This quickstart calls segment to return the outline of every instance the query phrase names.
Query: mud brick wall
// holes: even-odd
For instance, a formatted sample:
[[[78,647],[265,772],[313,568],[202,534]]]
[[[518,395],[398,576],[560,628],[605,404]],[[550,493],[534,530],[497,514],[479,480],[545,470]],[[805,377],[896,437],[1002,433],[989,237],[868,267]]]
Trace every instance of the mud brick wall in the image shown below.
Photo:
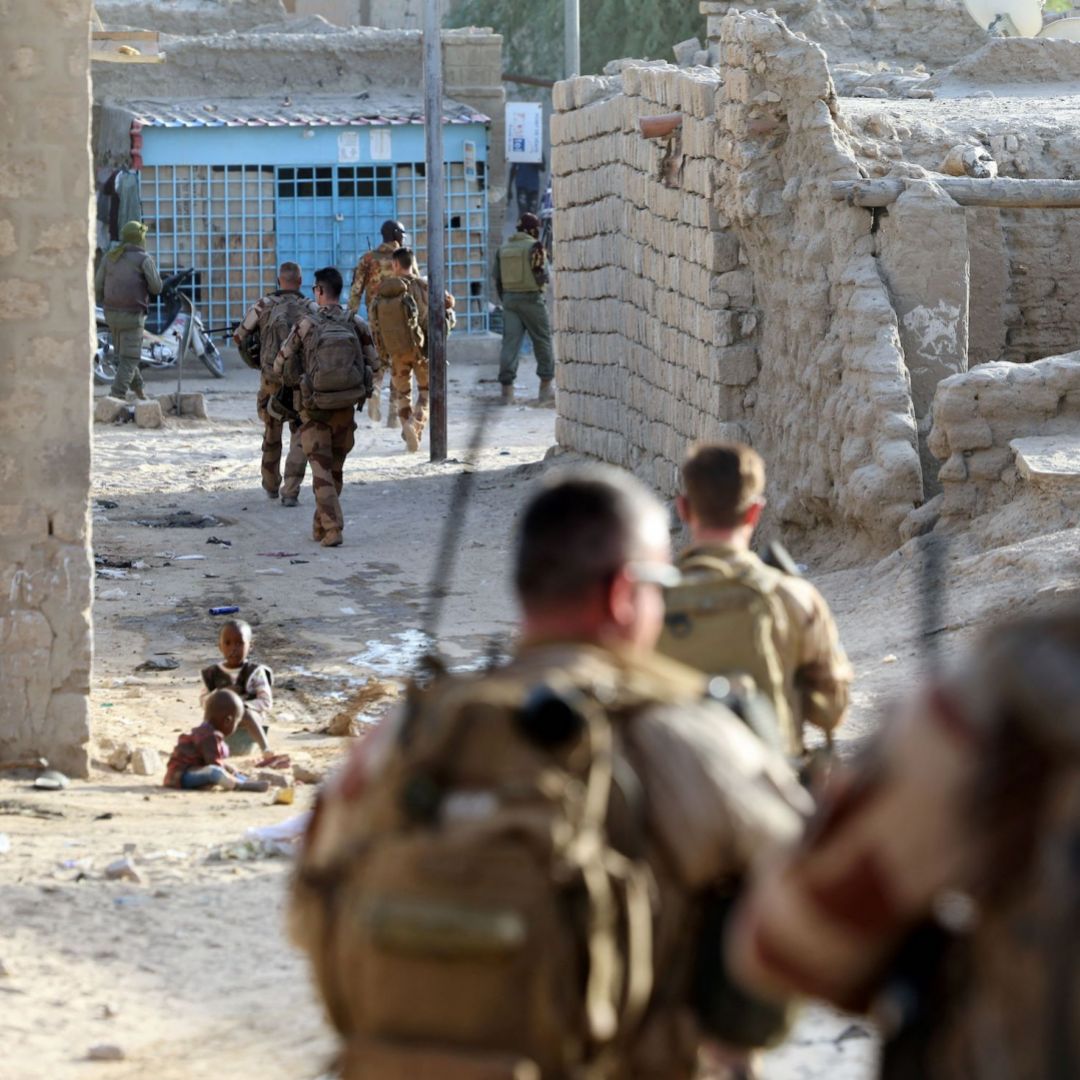
[[[68,774],[84,776],[88,772],[91,568],[87,506],[90,475],[90,202],[88,0],[13,0],[5,6],[4,32],[0,40],[0,135],[0,325],[0,474],[0,762],[41,754]]]
[[[553,131],[556,215],[555,320],[561,361],[558,436],[560,444],[631,468],[669,496],[676,488],[678,463],[690,441],[730,435],[747,439],[761,451],[769,468],[770,521],[796,543],[841,529],[859,551],[894,547],[900,523],[923,496],[915,422],[897,321],[876,260],[868,215],[831,200],[829,182],[858,177],[856,163],[836,124],[833,89],[822,50],[793,34],[774,15],[730,14],[713,27],[716,70],[630,65],[611,80],[577,79],[556,86]],[[658,179],[662,147],[637,133],[640,115],[681,111],[683,168],[675,189]]]
[[[942,463],[939,475],[943,493],[939,511],[946,524],[959,528],[974,518],[1008,504],[1014,498],[1021,483],[1010,441],[1019,437],[1080,434],[1080,352],[1023,364],[1004,362],[984,364],[940,382],[934,402],[929,448]]]

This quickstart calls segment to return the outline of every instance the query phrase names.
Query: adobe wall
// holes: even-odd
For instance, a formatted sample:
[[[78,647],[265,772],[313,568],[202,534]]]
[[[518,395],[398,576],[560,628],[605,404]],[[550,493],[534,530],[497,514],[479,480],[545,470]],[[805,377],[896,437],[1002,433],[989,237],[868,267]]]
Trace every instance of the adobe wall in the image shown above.
[[[91,569],[89,549],[90,391],[91,320],[89,282],[90,234],[89,84],[88,27],[91,5],[85,0],[13,0],[6,7],[0,47],[0,145],[0,295],[0,433],[5,451],[0,456],[0,762],[41,755],[69,775],[84,776],[88,773]]]
[[[774,15],[729,15],[712,25],[719,69],[628,66],[612,80],[577,79],[556,86],[553,137],[556,215],[556,323],[560,364],[559,443],[633,469],[667,495],[675,491],[678,463],[688,444],[697,438],[734,435],[747,438],[767,459],[771,521],[793,539],[808,539],[824,528],[847,535],[853,550],[887,550],[897,543],[899,525],[923,496],[914,414],[896,317],[877,261],[869,216],[829,198],[831,180],[858,178],[857,164],[836,121],[836,101],[822,50],[791,33]],[[674,188],[658,179],[663,147],[639,136],[639,116],[682,111],[682,172]]]

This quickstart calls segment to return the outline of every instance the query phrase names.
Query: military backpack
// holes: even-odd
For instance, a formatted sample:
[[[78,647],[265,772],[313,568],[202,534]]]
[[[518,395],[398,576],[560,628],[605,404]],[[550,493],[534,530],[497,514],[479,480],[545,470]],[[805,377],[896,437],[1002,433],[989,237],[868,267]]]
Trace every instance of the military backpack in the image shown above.
[[[383,354],[389,356],[405,354],[417,350],[423,350],[425,342],[424,331],[420,324],[419,308],[404,278],[387,278],[381,284],[372,305],[372,324]]]
[[[772,574],[752,566],[734,566],[722,558],[698,554],[681,564],[684,582],[666,591],[665,627],[657,651],[707,674],[728,678],[753,715],[744,715],[753,730],[782,751],[781,734],[790,732],[794,721],[787,695],[784,665],[776,647],[774,631],[778,621],[786,619]]]
[[[321,309],[313,315],[314,337],[306,357],[307,368],[301,380],[301,396],[304,407],[313,407],[320,410],[331,410],[348,407],[363,402],[367,395],[367,366],[353,316],[341,309],[333,310]]]
[[[532,252],[537,242],[530,235],[516,234],[499,249],[499,277],[503,292],[517,292],[538,293],[543,291],[537,282],[532,268]]]
[[[299,320],[309,310],[309,302],[299,292],[282,292],[271,296],[269,303],[260,314],[258,322],[258,353],[259,365],[264,374],[268,375],[272,373],[274,362],[283,344]]]
[[[314,955],[315,973],[334,1024],[346,1037],[345,1076],[396,1080],[484,1076],[497,1080],[606,1080],[617,1075],[612,1056],[637,1025],[653,990],[653,880],[645,863],[613,848],[608,830],[629,829],[628,801],[614,796],[619,762],[610,710],[576,687],[528,687],[509,677],[492,676],[479,680],[440,678],[429,691],[412,690],[408,713],[386,764],[353,804],[320,800],[308,837],[332,835],[331,856],[299,866],[293,924]]]

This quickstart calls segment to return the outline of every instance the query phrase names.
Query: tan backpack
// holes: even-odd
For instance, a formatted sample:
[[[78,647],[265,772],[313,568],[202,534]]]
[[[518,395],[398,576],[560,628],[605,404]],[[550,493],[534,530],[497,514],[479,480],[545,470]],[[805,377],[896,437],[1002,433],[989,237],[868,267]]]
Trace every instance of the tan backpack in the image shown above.
[[[345,1076],[403,1080],[489,1077],[493,1080],[600,1080],[618,1075],[612,1054],[636,1027],[650,997],[653,977],[651,876],[645,864],[616,852],[608,840],[609,807],[627,808],[628,800],[612,798],[615,758],[612,721],[594,699],[576,687],[530,689],[508,676],[479,679],[442,678],[428,692],[415,691],[389,762],[355,803],[318,805],[311,829],[334,830],[330,855],[311,865],[302,858],[294,891],[294,928],[314,957],[316,976],[334,1024],[346,1038]]]
[[[268,375],[272,373],[275,360],[285,341],[302,316],[310,311],[311,303],[298,292],[289,291],[272,294],[270,300],[261,313],[258,322],[258,351],[259,365],[264,373]]]
[[[362,403],[367,398],[367,366],[353,316],[341,309],[321,308],[311,316],[315,330],[315,338],[305,358],[306,369],[301,381],[301,396],[305,408],[313,407],[320,410],[334,410]]]
[[[775,646],[774,629],[778,620],[785,617],[772,575],[751,566],[734,566],[719,557],[698,554],[681,564],[684,582],[666,591],[665,627],[657,651],[708,675],[726,677],[748,688],[752,709],[755,695],[762,697],[773,717],[756,718],[766,710],[756,710],[751,727],[768,742],[781,744],[776,748],[787,750],[795,723],[787,697],[784,664]]]
[[[403,278],[387,278],[380,285],[372,306],[372,324],[383,354],[389,356],[411,352],[424,347],[424,333],[420,323],[418,306]]]

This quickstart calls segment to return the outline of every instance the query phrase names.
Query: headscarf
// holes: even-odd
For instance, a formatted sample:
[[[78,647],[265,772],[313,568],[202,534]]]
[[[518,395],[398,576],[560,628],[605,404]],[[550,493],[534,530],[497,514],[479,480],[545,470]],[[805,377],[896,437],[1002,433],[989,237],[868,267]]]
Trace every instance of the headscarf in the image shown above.
[[[120,234],[120,242],[113,250],[108,253],[108,258],[115,263],[129,247],[136,248],[143,248],[149,227],[140,221],[129,221],[122,228]]]

